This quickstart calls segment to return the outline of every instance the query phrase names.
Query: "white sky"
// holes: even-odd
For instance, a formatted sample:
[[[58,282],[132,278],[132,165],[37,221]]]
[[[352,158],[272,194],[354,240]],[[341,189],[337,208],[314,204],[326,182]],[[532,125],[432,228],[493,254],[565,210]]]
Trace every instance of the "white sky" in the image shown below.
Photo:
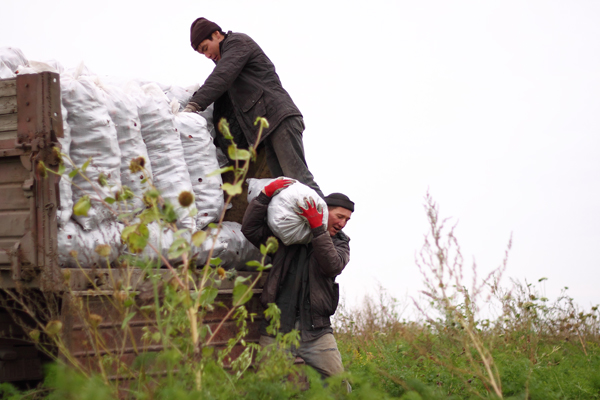
[[[543,1],[294,1],[105,1],[101,2],[19,0],[1,4],[0,45],[19,46],[28,58],[40,61],[53,58],[70,68],[83,61],[97,74],[148,79],[185,86],[203,81],[212,69],[212,63],[191,50],[188,31],[192,20],[203,15],[228,30],[249,34],[273,61],[284,85],[304,115],[306,126],[304,141],[308,164],[324,192],[342,191],[356,201],[356,211],[345,231],[351,236],[352,261],[338,280],[351,305],[380,283],[394,296],[416,295],[422,280],[413,261],[427,228],[422,199],[428,190],[441,207],[442,215],[458,219],[457,235],[468,265],[474,257],[482,275],[499,264],[512,231],[514,239],[506,276],[533,282],[547,276],[546,294],[554,298],[564,285],[582,306],[600,303],[600,231],[600,159],[600,2],[593,0]]]

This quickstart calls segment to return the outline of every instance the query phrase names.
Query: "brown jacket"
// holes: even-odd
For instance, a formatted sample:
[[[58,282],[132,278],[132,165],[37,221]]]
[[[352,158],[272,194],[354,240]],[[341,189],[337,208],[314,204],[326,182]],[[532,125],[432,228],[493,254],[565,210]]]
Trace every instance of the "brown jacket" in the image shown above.
[[[334,278],[341,273],[349,261],[349,237],[340,231],[336,236],[331,237],[325,227],[321,226],[312,230],[313,238],[309,248],[308,266],[309,292],[310,306],[312,323],[303,324],[302,330],[315,330],[330,327],[330,316],[334,314],[339,300],[339,288]],[[272,265],[263,289],[261,300],[263,307],[275,302],[284,278],[300,245],[285,246],[279,239],[279,247],[277,252],[272,255]],[[250,202],[243,219],[242,232],[251,243],[258,247],[265,242],[268,237],[273,235],[266,222],[267,212],[270,198],[261,192],[257,197]]]
[[[259,128],[253,124],[257,117],[264,117],[268,120],[270,127],[264,131],[260,141],[269,135],[279,124],[284,119],[291,116],[301,116],[300,112],[287,92],[283,87],[272,63],[259,46],[247,35],[230,31],[220,44],[221,59],[217,62],[213,71],[208,77],[205,82],[189,101],[196,103],[203,110],[218,99],[227,91],[233,105],[237,119],[249,144],[255,143]]]

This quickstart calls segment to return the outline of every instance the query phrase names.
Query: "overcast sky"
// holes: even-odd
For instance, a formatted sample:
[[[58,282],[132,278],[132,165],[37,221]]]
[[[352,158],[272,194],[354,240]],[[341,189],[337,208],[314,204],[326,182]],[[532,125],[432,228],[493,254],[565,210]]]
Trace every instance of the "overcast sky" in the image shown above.
[[[193,19],[203,16],[218,23],[224,29],[250,34],[274,63],[283,84],[305,116],[304,145],[310,169],[324,192],[346,192],[356,203],[356,211],[345,231],[351,236],[351,262],[338,280],[349,303],[357,304],[364,293],[375,290],[378,281],[395,297],[416,295],[422,280],[413,261],[428,228],[423,203],[427,190],[440,205],[441,214],[458,222],[456,231],[467,265],[476,259],[481,276],[500,264],[511,232],[514,240],[506,276],[531,282],[547,276],[546,295],[554,298],[565,285],[582,306],[600,303],[600,231],[600,3],[596,1],[449,1],[200,1],[105,1],[99,2],[23,0],[3,3],[0,44],[18,47],[32,60],[56,59],[69,68],[82,61],[98,75],[147,79],[184,86],[203,82],[212,69],[213,63],[191,50],[188,30]]]

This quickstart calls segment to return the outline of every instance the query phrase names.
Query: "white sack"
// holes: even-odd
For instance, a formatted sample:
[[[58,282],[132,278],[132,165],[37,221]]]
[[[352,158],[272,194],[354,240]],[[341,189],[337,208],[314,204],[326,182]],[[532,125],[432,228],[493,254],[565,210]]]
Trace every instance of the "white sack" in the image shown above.
[[[161,228],[158,222],[153,222],[147,225],[149,233],[148,244],[142,252],[137,255],[143,260],[150,260],[155,261],[160,259],[160,254],[167,258],[170,247],[174,240],[173,233],[169,228]],[[159,253],[158,253],[151,247],[154,247]],[[132,254],[129,251],[128,254]]]
[[[121,184],[130,188],[135,195],[134,199],[128,201],[128,211],[136,210],[144,206],[143,199],[143,195],[150,187],[149,181],[142,182],[147,178],[152,179],[152,171],[150,159],[141,132],[141,123],[138,114],[137,106],[133,99],[121,89],[115,86],[105,85],[100,85],[105,95],[105,103],[112,121],[115,125],[118,139],[118,143],[121,153],[120,168]],[[142,156],[145,160],[146,177],[142,171],[132,173],[129,168],[131,160]]]
[[[113,219],[114,215],[108,207],[100,202],[98,198],[112,197],[115,191],[120,190],[120,173],[121,153],[118,145],[116,129],[109,115],[101,94],[92,77],[86,76],[80,76],[71,80],[66,78],[64,74],[61,83],[62,101],[68,112],[68,123],[71,128],[71,137],[70,156],[76,166],[81,167],[92,156],[91,162],[85,173],[92,183],[92,185],[78,175],[73,178],[73,183],[78,186],[73,186],[73,201],[76,202],[87,193],[92,200],[92,207],[89,211],[87,216],[74,216],[77,222],[86,230],[91,230],[98,226],[108,219]],[[97,183],[98,178],[102,173],[107,177],[110,186],[102,187]]]
[[[294,244],[307,244],[311,242],[313,236],[310,226],[305,218],[299,216],[296,211],[300,202],[305,209],[307,206],[304,199],[312,198],[317,206],[321,205],[323,213],[323,225],[327,228],[328,218],[328,210],[325,202],[314,190],[299,182],[296,182],[283,190],[273,197],[268,206],[267,219],[267,223],[272,232],[287,246]],[[249,186],[248,195],[248,202],[255,198],[266,185],[275,179],[257,179],[251,178],[247,180]]]
[[[66,226],[58,230],[57,244],[59,265],[62,267],[78,268],[77,260],[82,268],[91,268],[94,264],[100,267],[106,267],[106,258],[99,255],[95,250],[98,245],[104,244],[110,246],[111,251],[107,261],[112,262],[116,260],[121,251],[122,247],[120,239],[123,225],[112,221],[107,221],[100,227],[92,231],[84,231],[75,221],[70,221]],[[76,252],[76,259],[73,258],[72,251]]]
[[[12,70],[2,61],[0,61],[0,79],[6,79],[13,78],[16,76]]]
[[[17,74],[19,66],[28,66],[29,64],[27,59],[21,50],[17,48],[11,47],[0,47],[0,62],[3,62],[7,69],[11,71],[13,74]]]
[[[215,241],[214,235],[218,232],[216,228],[207,230],[208,236],[199,249],[194,246],[194,252],[198,252],[197,265],[201,266],[205,264],[207,260],[209,252],[214,243],[215,247],[211,258],[219,258],[223,261],[221,265],[225,268],[246,269],[246,261],[255,260],[259,261],[262,257],[259,250],[251,243],[247,240],[241,231],[241,225],[235,222],[223,221],[221,231]]]
[[[223,178],[219,175],[208,177],[209,173],[219,169],[216,153],[216,149],[204,118],[196,113],[176,112],[175,117],[176,126],[179,132],[184,154],[194,193],[196,207],[198,211],[196,218],[196,229],[201,230],[210,223],[218,220],[224,207],[224,196],[221,187]]]
[[[142,136],[146,145],[152,168],[154,184],[164,198],[173,205],[179,216],[178,224],[179,228],[186,228],[195,231],[195,221],[189,214],[191,210],[195,208],[195,203],[186,208],[180,206],[178,200],[179,194],[183,191],[194,193],[184,157],[184,153],[179,134],[175,126],[174,116],[171,110],[168,99],[157,84],[148,84],[142,88],[146,96],[137,96],[138,110],[142,128]]]
[[[179,104],[179,110],[183,110],[191,98],[195,91],[197,91],[200,86],[199,84],[195,84],[184,88],[179,86],[173,85],[166,88],[162,87],[165,94],[169,99],[169,101],[176,100]]]
[[[73,203],[73,198],[71,178],[69,176],[73,169],[71,164],[64,156],[62,162],[64,164],[65,170],[59,181],[60,206],[57,212],[57,221],[59,227],[64,227],[69,221],[72,215]],[[58,141],[61,146],[61,152],[65,155],[69,156],[71,143],[71,129],[68,123],[68,112],[65,106],[61,103],[61,108],[63,123],[63,137],[58,139]]]

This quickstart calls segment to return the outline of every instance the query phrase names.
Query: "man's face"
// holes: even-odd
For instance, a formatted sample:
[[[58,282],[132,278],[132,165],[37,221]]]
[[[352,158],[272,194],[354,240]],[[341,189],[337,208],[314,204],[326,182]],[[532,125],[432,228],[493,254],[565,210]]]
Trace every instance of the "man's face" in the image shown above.
[[[328,231],[331,236],[335,236],[339,231],[343,229],[349,220],[353,212],[343,207],[328,207],[329,214],[328,219]]]
[[[220,60],[221,56],[220,51],[220,43],[224,37],[218,32],[214,32],[212,35],[212,40],[206,39],[202,41],[199,45],[197,49],[198,52],[204,55],[208,58],[216,62]]]

